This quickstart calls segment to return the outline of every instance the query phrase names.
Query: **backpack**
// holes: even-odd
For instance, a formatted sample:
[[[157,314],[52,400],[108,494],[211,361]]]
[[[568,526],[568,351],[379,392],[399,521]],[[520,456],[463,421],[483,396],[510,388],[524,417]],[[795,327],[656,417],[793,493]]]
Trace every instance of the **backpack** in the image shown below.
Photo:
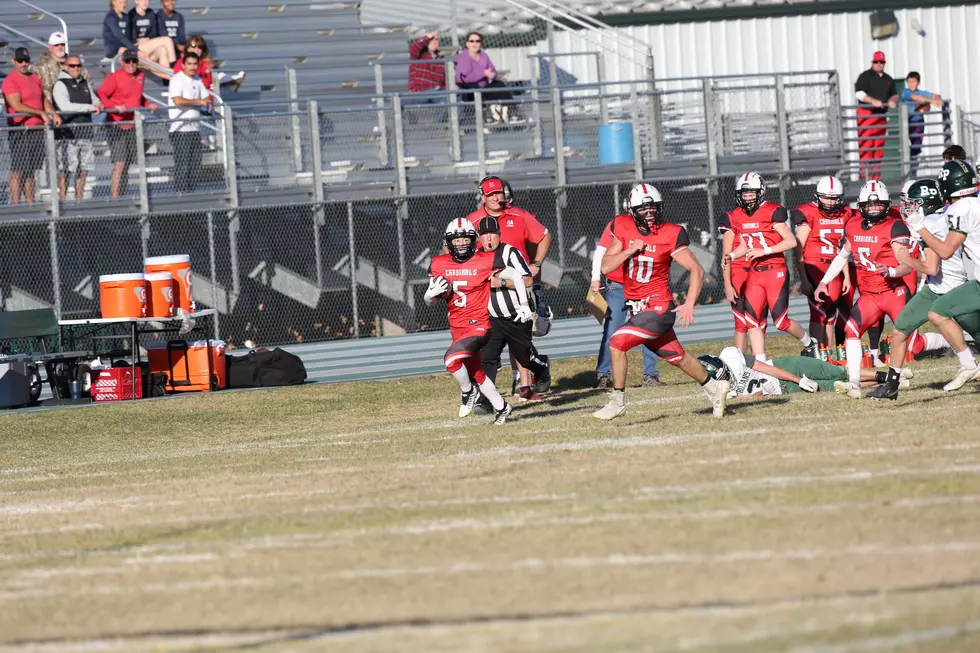
[[[272,350],[257,350],[242,356],[234,356],[226,355],[227,379],[227,387],[234,388],[267,387],[302,384],[307,377],[305,366],[299,357],[279,348]]]

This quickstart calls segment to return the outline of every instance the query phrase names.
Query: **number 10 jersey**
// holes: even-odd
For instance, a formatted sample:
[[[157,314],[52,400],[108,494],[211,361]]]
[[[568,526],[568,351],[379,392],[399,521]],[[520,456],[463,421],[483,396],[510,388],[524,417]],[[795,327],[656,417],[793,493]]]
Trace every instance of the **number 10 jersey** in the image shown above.
[[[687,231],[681,226],[667,222],[661,223],[647,235],[641,235],[631,215],[620,215],[613,221],[611,232],[622,244],[623,250],[627,249],[632,241],[639,239],[644,243],[644,249],[626,260],[622,267],[625,298],[633,301],[645,299],[672,299],[669,284],[669,275],[671,263],[674,255],[688,247],[690,243]]]

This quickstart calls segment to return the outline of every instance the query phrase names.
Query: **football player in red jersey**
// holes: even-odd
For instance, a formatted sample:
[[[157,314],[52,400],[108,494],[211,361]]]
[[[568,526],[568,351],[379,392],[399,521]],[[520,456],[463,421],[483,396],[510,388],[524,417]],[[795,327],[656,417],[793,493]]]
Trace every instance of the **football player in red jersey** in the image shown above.
[[[613,392],[608,403],[592,415],[598,419],[610,420],[625,412],[625,386],[627,375],[627,351],[638,345],[644,345],[700,383],[712,403],[715,418],[723,416],[730,386],[729,382],[710,377],[698,360],[686,353],[676,337],[673,327],[677,315],[685,328],[694,322],[694,305],[702,287],[704,271],[689,248],[689,236],[683,227],[666,221],[661,196],[657,189],[647,184],[640,184],[632,189],[627,201],[629,215],[618,216],[612,226],[613,238],[603,257],[601,269],[605,275],[622,268],[625,294],[631,318],[612,335],[609,343],[612,365]],[[691,272],[685,304],[676,307],[669,286],[669,274],[672,261]]]
[[[866,183],[859,193],[858,204],[861,220],[852,219],[846,223],[842,248],[828,268],[814,294],[816,300],[821,301],[828,293],[828,284],[843,271],[853,251],[857,268],[856,279],[859,295],[851,310],[845,329],[848,383],[842,385],[840,392],[854,398],[861,398],[860,383],[860,369],[862,356],[861,337],[886,314],[894,323],[910,298],[910,292],[904,278],[912,269],[908,264],[900,263],[897,252],[907,255],[911,240],[910,232],[904,221],[891,215],[888,189],[882,182],[875,180]]]
[[[810,309],[810,335],[822,345],[829,346],[833,343],[835,323],[838,315],[838,303],[842,295],[850,292],[850,278],[847,274],[836,277],[829,283],[827,299],[819,302],[814,299],[813,292],[839,251],[845,223],[850,219],[852,211],[844,202],[843,184],[834,176],[825,176],[818,181],[813,202],[802,204],[791,212],[791,221],[796,230],[796,260],[800,281],[800,291],[808,297]]]
[[[446,352],[444,358],[446,368],[459,382],[461,390],[459,417],[470,415],[481,393],[489,400],[494,410],[494,424],[504,424],[512,408],[501,396],[481,368],[480,351],[490,339],[490,320],[488,308],[492,276],[514,281],[517,293],[526,305],[526,293],[520,273],[506,267],[499,250],[494,252],[476,251],[478,236],[475,226],[466,219],[458,218],[448,224],[445,234],[445,241],[450,253],[433,257],[429,268],[430,281],[424,297],[426,304],[432,304],[438,297],[444,297],[448,305],[452,344]]]
[[[798,339],[804,345],[804,354],[816,358],[819,353],[819,343],[803,330],[800,324],[788,316],[789,304],[789,276],[784,253],[796,247],[796,240],[789,226],[789,215],[784,207],[764,200],[766,185],[761,176],[749,171],[736,180],[736,198],[740,206],[726,215],[726,219],[720,227],[723,232],[723,253],[726,248],[725,243],[730,242],[728,258],[723,258],[723,265],[739,265],[743,262],[749,266],[747,277],[741,294],[738,298],[748,330],[752,353],[761,360],[768,360],[765,351],[765,326],[770,311],[776,328]]]

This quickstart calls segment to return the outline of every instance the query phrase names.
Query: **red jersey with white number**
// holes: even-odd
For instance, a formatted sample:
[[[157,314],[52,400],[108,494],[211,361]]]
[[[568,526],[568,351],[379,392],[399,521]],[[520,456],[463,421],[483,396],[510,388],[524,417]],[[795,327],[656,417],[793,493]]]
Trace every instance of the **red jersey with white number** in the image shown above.
[[[500,237],[502,243],[510,245],[519,251],[529,263],[532,259],[528,256],[527,243],[538,244],[549,231],[537,220],[535,215],[519,208],[513,207],[507,207],[498,218],[501,230]],[[465,217],[475,225],[479,227],[479,221],[488,215],[486,208],[482,207]]]
[[[612,229],[613,223],[620,217],[630,217],[628,216],[618,216],[607,224],[599,240],[598,246],[608,249],[613,240]],[[621,284],[623,283],[623,272],[621,268],[618,268],[605,275],[609,281]],[[625,248],[627,243],[623,243]]]
[[[450,326],[455,330],[481,326],[489,327],[490,321],[488,307],[491,290],[489,281],[494,272],[505,267],[500,255],[503,248],[499,248],[494,252],[478,251],[469,259],[463,263],[456,263],[448,253],[434,257],[430,263],[429,276],[444,276],[449,283],[452,295],[447,299]]]
[[[850,219],[845,226],[845,239],[849,242],[857,273],[857,288],[862,293],[878,293],[887,292],[897,287],[906,285],[902,278],[888,278],[875,271],[875,265],[882,265],[896,268],[899,264],[892,247],[893,242],[908,248],[911,240],[910,233],[904,221],[890,216],[865,230],[862,219]]]
[[[767,202],[763,202],[750,216],[740,207],[727,213],[719,225],[719,231],[732,231],[737,238],[734,247],[738,247],[738,239],[743,238],[750,249],[763,249],[766,244],[771,247],[782,242],[783,237],[775,231],[774,225],[780,223],[787,224],[789,220],[788,213],[785,208],[778,204]],[[785,265],[785,257],[783,253],[776,253],[756,259],[753,265],[765,264]]]
[[[669,287],[669,273],[673,257],[679,252],[688,248],[690,243],[687,231],[681,226],[671,223],[663,223],[648,235],[640,235],[632,216],[620,215],[613,221],[611,229],[612,235],[621,242],[625,250],[633,240],[640,239],[645,243],[644,249],[625,261],[622,267],[623,280],[625,297],[629,300],[640,300],[648,298],[672,298]]]
[[[836,215],[831,216],[822,211],[816,204],[811,202],[801,205],[792,211],[791,221],[794,228],[805,224],[811,229],[803,248],[803,259],[805,263],[816,265],[829,264],[839,251],[845,225],[855,212],[852,208],[845,207]]]

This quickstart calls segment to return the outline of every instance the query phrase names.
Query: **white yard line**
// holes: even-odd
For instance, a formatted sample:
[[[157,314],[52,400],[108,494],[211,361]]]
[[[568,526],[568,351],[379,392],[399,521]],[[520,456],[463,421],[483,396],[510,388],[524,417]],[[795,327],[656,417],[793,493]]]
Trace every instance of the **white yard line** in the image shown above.
[[[951,639],[966,635],[980,633],[980,620],[975,620],[952,626],[906,631],[897,635],[857,638],[842,643],[812,646],[808,645],[787,649],[787,653],[855,653],[884,650],[890,651],[900,647],[904,647]]]

